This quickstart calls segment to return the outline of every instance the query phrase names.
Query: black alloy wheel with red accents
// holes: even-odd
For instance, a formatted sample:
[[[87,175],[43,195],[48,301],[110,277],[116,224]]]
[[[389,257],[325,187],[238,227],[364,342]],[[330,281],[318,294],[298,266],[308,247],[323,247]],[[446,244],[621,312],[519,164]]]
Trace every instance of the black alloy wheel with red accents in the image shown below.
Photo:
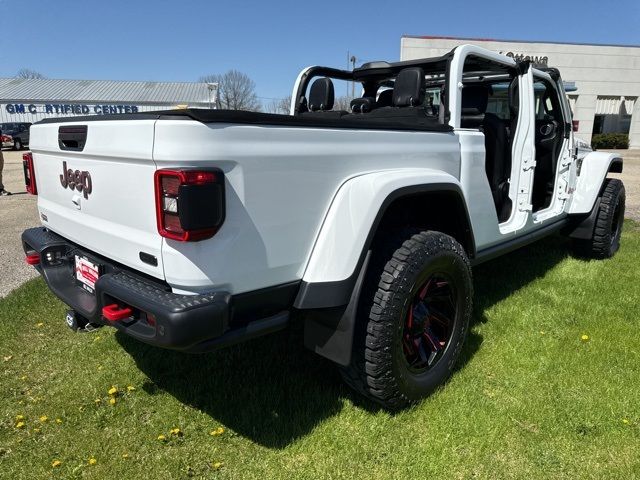
[[[352,388],[388,409],[400,409],[418,401],[436,390],[452,373],[467,333],[471,313],[473,290],[470,264],[464,248],[451,236],[435,231],[424,231],[416,234],[407,233],[403,238],[390,243],[394,248],[379,251],[380,257],[369,268],[359,307],[351,364],[342,369],[343,378]]]
[[[402,336],[404,354],[409,370],[415,373],[422,373],[434,366],[442,358],[452,336],[454,321],[456,313],[456,292],[447,274],[437,273],[428,277],[427,281],[419,286],[414,295],[405,318],[405,324]]]

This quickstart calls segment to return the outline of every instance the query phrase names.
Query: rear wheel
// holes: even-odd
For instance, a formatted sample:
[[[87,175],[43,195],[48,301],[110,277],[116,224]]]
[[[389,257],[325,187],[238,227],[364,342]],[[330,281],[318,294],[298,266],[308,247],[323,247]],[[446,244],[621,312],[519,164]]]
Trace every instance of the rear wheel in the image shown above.
[[[14,138],[14,150],[22,150],[23,147],[22,142],[20,139],[16,138],[15,140]]]
[[[620,240],[624,220],[625,202],[625,190],[622,181],[617,179],[606,179],[605,184],[597,214],[593,233],[591,239],[581,240],[575,240],[574,245],[576,252],[581,256],[592,258],[602,259],[612,257],[618,250],[620,246]]]
[[[472,285],[470,264],[462,246],[452,237],[438,232],[428,231],[408,236],[401,245],[379,263],[384,267],[376,269],[374,261],[368,275],[369,288],[365,287],[360,307],[351,365],[342,369],[343,379],[354,389],[387,408],[393,409],[402,408],[427,396],[446,380],[453,370],[467,332],[472,304]]]

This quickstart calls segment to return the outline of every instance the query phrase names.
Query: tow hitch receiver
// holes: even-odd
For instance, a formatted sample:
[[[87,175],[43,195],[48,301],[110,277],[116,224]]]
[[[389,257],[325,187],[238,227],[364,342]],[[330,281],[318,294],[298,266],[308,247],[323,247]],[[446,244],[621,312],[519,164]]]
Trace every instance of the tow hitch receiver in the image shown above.
[[[94,324],[90,323],[87,319],[78,313],[74,310],[68,310],[65,317],[65,321],[67,325],[72,331],[77,332],[89,332],[94,331],[101,327],[101,325]]]
[[[109,304],[111,305],[104,306],[102,310],[102,314],[106,320],[114,322],[122,320],[131,316],[133,312],[130,307],[122,306],[122,307],[117,304]]]

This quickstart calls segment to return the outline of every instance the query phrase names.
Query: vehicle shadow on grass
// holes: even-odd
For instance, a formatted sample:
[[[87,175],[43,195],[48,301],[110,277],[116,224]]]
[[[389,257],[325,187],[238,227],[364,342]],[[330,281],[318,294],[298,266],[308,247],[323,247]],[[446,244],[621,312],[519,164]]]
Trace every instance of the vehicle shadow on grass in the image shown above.
[[[115,334],[118,341],[150,380],[142,387],[149,393],[167,392],[183,403],[200,410],[245,437],[268,448],[279,449],[308,434],[325,419],[337,414],[343,407],[343,399],[348,398],[357,406],[371,412],[378,411],[382,408],[352,392],[342,383],[337,368],[329,361],[303,348],[302,327],[294,326],[288,330],[216,352],[198,355],[169,351],[145,345],[121,333]],[[547,271],[570,254],[566,240],[552,237],[478,267],[474,271],[475,303],[472,324],[487,321],[484,311],[535,279],[544,276]],[[481,346],[483,337],[471,328],[456,370],[462,369]]]
[[[472,326],[478,323],[486,323],[487,319],[484,312],[494,305],[535,280],[544,277],[548,271],[565,259],[572,256],[570,242],[567,238],[559,236],[551,236],[525,247],[475,267],[473,271],[474,279],[474,304]]]
[[[143,387],[148,393],[167,392],[183,403],[200,410],[239,434],[269,448],[283,448],[299,438],[306,435],[325,419],[334,415],[342,409],[342,399],[347,393],[333,364],[304,348],[302,332],[298,326],[216,352],[204,354],[188,354],[151,347],[138,342],[123,334],[116,334],[116,339],[133,358],[140,369],[148,376],[149,380]]]

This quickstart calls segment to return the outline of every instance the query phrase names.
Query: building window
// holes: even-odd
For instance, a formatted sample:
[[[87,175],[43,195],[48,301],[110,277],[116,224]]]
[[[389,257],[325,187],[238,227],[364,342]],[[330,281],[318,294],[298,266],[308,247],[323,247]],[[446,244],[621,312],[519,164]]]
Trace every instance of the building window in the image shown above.
[[[630,129],[631,115],[637,97],[602,96],[598,96],[596,107],[596,113],[594,119],[593,129],[592,134],[609,133],[619,133],[628,134]]]

